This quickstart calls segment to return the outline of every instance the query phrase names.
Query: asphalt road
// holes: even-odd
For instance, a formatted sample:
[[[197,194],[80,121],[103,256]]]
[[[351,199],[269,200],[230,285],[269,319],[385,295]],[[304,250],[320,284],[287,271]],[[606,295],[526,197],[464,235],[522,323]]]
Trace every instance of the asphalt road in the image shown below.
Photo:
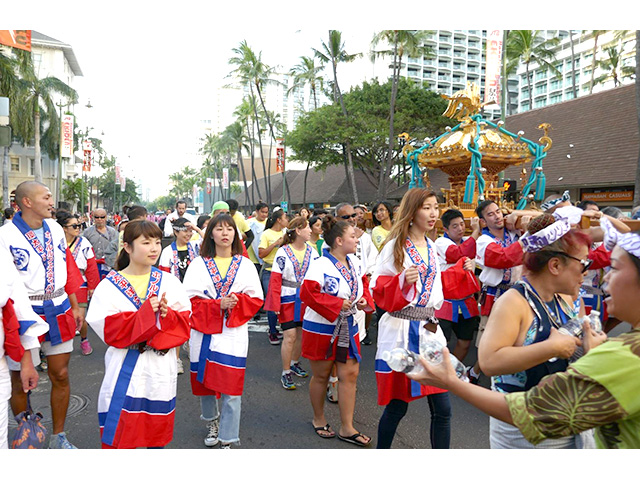
[[[250,323],[250,340],[240,426],[241,449],[359,449],[336,438],[328,440],[317,437],[311,427],[312,412],[308,395],[309,378],[294,377],[298,389],[291,391],[283,389],[280,382],[280,347],[270,345],[267,338],[265,320]],[[100,443],[97,412],[97,398],[104,371],[104,354],[107,348],[90,329],[88,334],[94,350],[90,356],[81,356],[78,336],[75,340],[75,348],[70,361],[71,391],[72,395],[65,429],[71,442],[81,449],[100,449]],[[199,401],[191,392],[188,373],[179,375],[174,436],[167,449],[207,449],[202,442],[206,434],[205,423],[199,419],[200,412]],[[375,345],[362,346],[363,360],[358,381],[354,427],[373,438],[373,446],[377,440],[377,425],[384,408],[376,404],[377,395],[374,368]],[[489,416],[451,395],[453,413],[451,436],[451,449],[489,449]],[[392,447],[397,449],[430,448],[429,436],[430,414],[426,398],[411,403],[407,414],[399,426]],[[32,395],[32,404],[35,410],[44,413],[44,424],[50,431],[51,421],[49,402],[50,384],[46,373],[41,372],[39,385]],[[339,426],[339,406],[326,402],[325,409],[327,420],[336,431]],[[465,361],[467,365],[475,361],[476,351],[473,347]],[[612,331],[614,335],[627,330],[623,325]],[[481,384],[488,387],[489,379],[481,376]],[[187,354],[183,351],[180,356],[187,367]],[[10,439],[15,422],[10,420]],[[308,370],[308,362],[303,359],[302,363]]]

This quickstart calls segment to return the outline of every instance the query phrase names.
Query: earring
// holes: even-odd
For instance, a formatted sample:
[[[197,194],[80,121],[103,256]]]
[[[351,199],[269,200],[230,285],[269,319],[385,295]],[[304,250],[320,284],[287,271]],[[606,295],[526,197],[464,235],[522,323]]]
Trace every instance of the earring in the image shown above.
[[[413,224],[412,220],[411,222],[410,220],[409,226],[411,227]]]

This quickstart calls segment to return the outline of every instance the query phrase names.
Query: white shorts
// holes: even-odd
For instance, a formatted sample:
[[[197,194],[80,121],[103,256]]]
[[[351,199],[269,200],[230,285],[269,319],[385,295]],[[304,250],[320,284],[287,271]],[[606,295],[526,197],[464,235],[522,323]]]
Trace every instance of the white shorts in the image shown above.
[[[52,346],[50,341],[46,341],[41,344],[40,349],[31,349],[33,363],[34,367],[40,365],[40,360],[39,351],[41,350],[45,356],[49,356],[70,353],[73,351],[73,339],[57,345]],[[20,364],[7,357],[10,371],[20,371]]]

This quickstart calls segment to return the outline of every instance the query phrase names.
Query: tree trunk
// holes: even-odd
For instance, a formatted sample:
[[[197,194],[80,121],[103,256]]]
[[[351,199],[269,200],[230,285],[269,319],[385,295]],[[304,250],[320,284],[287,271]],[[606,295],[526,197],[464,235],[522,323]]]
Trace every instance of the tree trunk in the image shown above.
[[[390,113],[388,149],[386,158],[381,166],[377,195],[377,200],[381,201],[386,199],[387,191],[387,183],[389,168],[391,164],[393,151],[394,139],[394,121],[395,105],[397,93],[399,72],[401,59],[402,57],[398,58],[397,51],[397,30],[394,34],[394,51],[393,64],[392,87],[390,103]]]
[[[529,110],[533,110],[533,94],[531,80],[529,72],[529,64],[527,61],[526,66],[526,73],[528,86],[529,94],[529,102],[530,106]]]
[[[244,164],[242,160],[242,146],[240,145],[238,146],[237,155],[238,162],[240,165],[241,171],[244,188],[245,196],[245,202],[249,203],[249,194],[245,171]],[[245,207],[249,206],[245,204]]]
[[[507,58],[506,53],[509,30],[504,30],[503,35],[503,42],[501,60],[501,67],[502,91],[501,106],[501,119],[504,123],[506,116],[508,111],[507,111],[509,99],[508,81],[508,77],[506,73],[507,65]]]
[[[4,147],[3,166],[2,173],[3,185],[3,189],[2,193],[3,197],[3,208],[7,208],[10,206],[9,183],[9,171],[10,167],[9,152],[9,147]]]
[[[306,202],[307,196],[307,182],[310,165],[310,161],[307,161],[307,165],[305,173],[303,189],[303,206],[306,207],[307,205],[307,200]]]
[[[572,30],[569,30],[570,41],[571,51],[571,65],[572,83],[573,99],[577,98],[577,94],[575,76],[575,60],[574,43],[573,39]]]
[[[591,75],[589,87],[589,94],[592,94],[593,90],[594,82],[594,77],[596,64],[597,44],[599,35],[597,34],[595,35],[594,36],[594,40],[593,55],[592,62]]]
[[[266,167],[262,145],[260,128],[259,121],[256,114],[255,120],[258,130],[258,140],[260,152],[260,156],[263,170],[264,178],[264,186],[266,190],[266,196],[267,196],[266,200],[269,205],[271,205],[271,192],[269,188],[268,181],[268,177],[269,175],[266,169]]]
[[[35,111],[34,116],[35,145],[34,164],[34,177],[35,181],[42,183],[43,179],[42,165],[41,158],[40,135],[40,113],[38,104],[36,103]],[[36,102],[39,101],[36,97]]]
[[[636,75],[635,73],[636,80],[635,84],[636,98],[636,112],[639,131],[640,129],[640,82],[636,79],[640,78],[640,30],[636,30],[636,49],[635,53],[636,67]],[[636,171],[634,194],[634,207],[640,205],[640,152],[639,150],[638,159],[638,165]]]
[[[255,193],[259,194],[258,195],[258,200],[261,200],[261,196],[256,176],[255,167],[254,137],[252,129],[252,122],[250,127],[249,117],[244,120],[246,121],[247,133],[249,138],[250,152],[251,162],[252,184],[252,189],[251,193],[253,206],[257,205],[256,204]]]

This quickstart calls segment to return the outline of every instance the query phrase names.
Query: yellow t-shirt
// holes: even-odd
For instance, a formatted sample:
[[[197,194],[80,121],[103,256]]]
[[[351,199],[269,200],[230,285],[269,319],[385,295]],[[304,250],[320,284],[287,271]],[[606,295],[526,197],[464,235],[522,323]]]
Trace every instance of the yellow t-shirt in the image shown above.
[[[278,232],[271,229],[266,229],[262,234],[260,241],[259,248],[267,248],[281,238],[284,234],[284,229]],[[268,264],[272,265],[278,248],[274,248],[267,257],[263,257],[263,261]],[[271,271],[273,269],[270,267],[265,267],[267,271]]]
[[[254,239],[252,243],[247,250],[248,250],[249,257],[251,261],[255,264],[259,264],[260,262],[254,250],[254,243],[258,243],[256,239]],[[252,220],[263,225],[263,228],[266,224],[266,218],[264,221],[260,222],[256,221],[258,220]]]
[[[299,250],[295,249],[291,244],[291,249],[299,263],[300,264],[302,264],[304,260],[304,256],[306,251],[306,248],[302,249],[304,250]]]
[[[140,300],[144,302],[146,299],[146,295],[150,279],[150,272],[146,274],[140,275],[135,275],[127,274],[120,272],[129,282],[133,287]]]
[[[236,212],[232,217],[238,228],[240,232],[246,232],[251,229],[250,228],[246,220],[242,214],[241,212],[237,211]]]
[[[382,244],[390,232],[382,227],[383,226],[379,225],[372,230],[371,235],[373,243],[380,252]]]
[[[429,251],[428,246],[424,247],[416,247],[419,253],[425,262],[425,264],[428,260]]]
[[[230,266],[232,259],[232,257],[221,257],[217,256],[213,259],[215,263],[222,278],[224,278],[226,275]]]

